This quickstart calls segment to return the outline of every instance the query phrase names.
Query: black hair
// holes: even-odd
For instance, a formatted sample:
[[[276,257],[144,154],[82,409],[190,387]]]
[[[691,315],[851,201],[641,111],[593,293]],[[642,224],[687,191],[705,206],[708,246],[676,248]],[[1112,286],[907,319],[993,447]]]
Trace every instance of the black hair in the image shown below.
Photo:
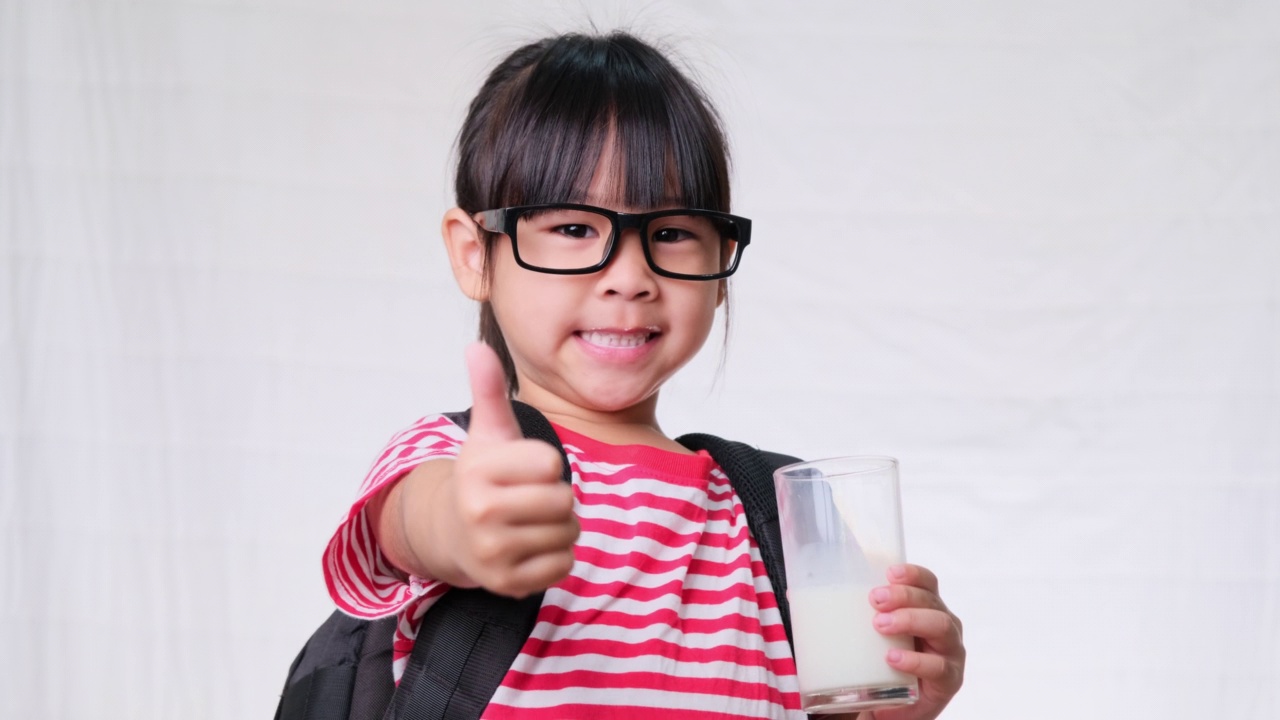
[[[471,104],[458,138],[458,164],[455,183],[456,204],[467,213],[516,205],[584,201],[595,169],[610,138],[616,166],[624,169],[622,198],[629,207],[650,208],[666,203],[729,212],[730,200],[727,145],[716,113],[704,93],[657,49],[628,33],[617,31],[604,35],[564,34],[519,47],[494,68]],[[480,338],[498,351],[511,392],[517,390],[515,368],[491,307],[487,301],[481,307]],[[486,283],[491,265],[488,260],[496,235],[485,232]]]

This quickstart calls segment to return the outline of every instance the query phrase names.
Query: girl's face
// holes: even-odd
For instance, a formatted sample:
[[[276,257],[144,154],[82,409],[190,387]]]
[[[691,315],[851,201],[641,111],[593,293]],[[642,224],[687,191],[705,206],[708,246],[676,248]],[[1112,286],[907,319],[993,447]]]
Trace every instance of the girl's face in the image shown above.
[[[667,278],[654,273],[646,262],[638,233],[632,229],[623,233],[615,256],[601,272],[584,275],[554,275],[527,270],[516,265],[508,237],[499,237],[493,245],[492,270],[488,296],[514,362],[519,383],[519,399],[547,412],[603,414],[652,424],[659,387],[697,353],[707,339],[721,295],[722,281],[696,281]],[[622,194],[610,147],[605,148],[584,202],[626,213],[654,209],[625,207],[620,200]]]

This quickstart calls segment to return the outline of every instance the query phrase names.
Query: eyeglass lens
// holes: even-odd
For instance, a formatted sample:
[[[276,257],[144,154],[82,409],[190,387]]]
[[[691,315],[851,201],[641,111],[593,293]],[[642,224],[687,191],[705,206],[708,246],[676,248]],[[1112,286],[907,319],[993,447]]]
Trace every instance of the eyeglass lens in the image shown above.
[[[552,270],[578,270],[596,266],[603,260],[608,249],[613,227],[609,216],[586,210],[562,208],[527,210],[517,219],[516,242],[521,259],[529,265]],[[649,252],[654,264],[665,271],[685,275],[708,275],[722,272],[732,266],[738,247],[736,225],[730,220],[699,215],[675,214],[651,218],[646,229]]]

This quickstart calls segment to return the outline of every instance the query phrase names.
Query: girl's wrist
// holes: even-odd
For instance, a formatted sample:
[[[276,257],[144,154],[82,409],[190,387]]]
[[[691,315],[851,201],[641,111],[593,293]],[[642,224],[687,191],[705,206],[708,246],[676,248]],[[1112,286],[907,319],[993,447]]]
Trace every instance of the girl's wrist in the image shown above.
[[[418,577],[440,581],[456,587],[476,587],[457,561],[456,550],[460,529],[456,527],[456,513],[448,495],[452,481],[452,461],[436,460],[424,464],[402,479],[400,493],[400,525],[408,562],[413,566],[411,572]]]

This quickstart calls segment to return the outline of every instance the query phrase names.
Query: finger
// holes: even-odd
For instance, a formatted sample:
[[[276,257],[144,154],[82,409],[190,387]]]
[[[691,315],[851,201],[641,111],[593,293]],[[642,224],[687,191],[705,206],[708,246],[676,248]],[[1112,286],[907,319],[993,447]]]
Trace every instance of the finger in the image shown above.
[[[918,677],[930,683],[935,683],[942,688],[949,690],[958,689],[962,681],[962,671],[958,665],[949,661],[945,656],[908,650],[892,649],[886,655],[886,660],[890,666]]]
[[[933,572],[922,566],[904,563],[890,567],[887,572],[887,576],[890,583],[896,585],[908,585],[918,587],[940,595],[938,579]]]
[[[901,608],[909,607],[926,608],[949,612],[945,604],[937,594],[917,587],[906,585],[890,585],[873,589],[869,596],[872,606],[880,612],[888,612]]]
[[[495,580],[487,589],[498,594],[519,598],[525,597],[533,593],[545,590],[569,575],[574,563],[574,553],[570,550],[543,554],[528,558],[513,568],[501,578]]]
[[[495,452],[467,453],[457,461],[461,465],[459,473],[482,476],[499,485],[513,485],[534,483],[567,485],[562,482],[563,461],[558,452],[547,443],[540,440],[520,438],[509,442]]]
[[[472,440],[489,441],[509,441],[523,437],[509,400],[505,375],[500,361],[493,349],[481,342],[470,344],[465,354],[472,396],[472,405],[468,438]]]
[[[474,559],[481,567],[473,575],[482,580],[486,575],[506,572],[530,558],[543,554],[570,551],[581,530],[575,518],[567,522],[546,524],[514,526],[480,534],[472,542]]]
[[[509,525],[528,525],[566,523],[573,519],[574,498],[572,489],[568,484],[557,482],[553,484],[529,484],[515,485],[493,492],[464,497],[460,502],[459,512],[466,520],[475,525],[498,523]]]
[[[567,522],[542,524],[536,525],[517,526],[512,529],[513,535],[518,538],[518,562],[522,564],[540,555],[568,552],[572,554],[572,549],[580,534],[580,526],[576,518],[572,518]]]
[[[873,619],[873,624],[877,631],[885,635],[910,635],[922,640],[943,653],[958,652],[963,646],[960,630],[953,616],[948,613],[931,609],[905,608],[888,613],[879,613]]]

